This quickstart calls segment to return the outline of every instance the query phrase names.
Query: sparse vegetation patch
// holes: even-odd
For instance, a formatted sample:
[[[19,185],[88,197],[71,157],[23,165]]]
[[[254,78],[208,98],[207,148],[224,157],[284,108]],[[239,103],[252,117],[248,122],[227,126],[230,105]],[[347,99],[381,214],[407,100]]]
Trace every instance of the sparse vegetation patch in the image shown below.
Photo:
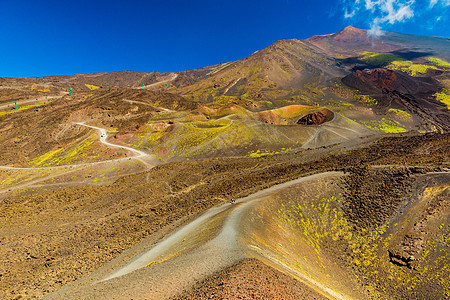
[[[100,88],[101,87],[93,85],[87,84],[84,85],[91,90],[95,90]]]
[[[431,69],[437,70],[438,68],[434,66],[419,64],[414,64],[413,62],[404,60],[400,60],[398,61],[394,61],[386,67],[392,70],[399,70],[404,72],[412,76],[415,76],[419,74],[425,74]]]
[[[396,133],[407,132],[408,130],[400,126],[399,122],[390,119],[384,118],[380,120],[361,121],[360,123],[372,130],[385,133]]]
[[[351,280],[363,286],[370,298],[377,299],[395,295],[400,296],[420,290],[425,282],[436,283],[442,288],[441,295],[450,296],[450,283],[444,279],[450,277],[450,254],[439,247],[450,243],[450,226],[442,226],[439,232],[433,234],[425,246],[425,250],[418,256],[414,258],[414,271],[407,267],[406,262],[403,268],[393,262],[392,253],[393,235],[388,233],[399,229],[397,224],[391,224],[387,223],[368,229],[360,227],[355,228],[340,209],[342,198],[338,195],[330,198],[324,198],[318,201],[314,199],[301,203],[294,204],[289,207],[282,206],[278,211],[280,221],[302,235],[303,240],[313,251],[319,264],[325,272],[327,266],[323,259],[324,257],[335,256],[347,266],[346,270],[352,274]]]
[[[430,62],[437,66],[441,67],[450,68],[450,63],[448,63],[448,62],[436,57],[427,57],[426,59]]]
[[[411,61],[402,58],[393,54],[389,53],[362,52],[361,52],[360,55],[361,60],[365,62],[370,65],[377,67],[385,67],[392,70],[399,70],[413,76],[420,74],[425,74],[431,69],[437,70],[438,68],[432,65],[416,64]],[[447,67],[448,63],[442,60],[435,58],[430,57],[426,59],[432,63],[438,66],[443,67]]]
[[[378,53],[372,52],[364,51],[360,53],[359,53],[361,60],[373,66],[379,67],[388,65],[393,62],[396,61],[403,61],[403,59],[393,54],[389,53]]]
[[[436,97],[437,101],[438,100],[447,105],[447,107],[450,111],[450,89],[445,89],[445,88],[440,92],[438,92],[433,95]]]
[[[389,109],[388,112],[395,116],[399,119],[403,121],[407,121],[411,120],[411,114],[402,110],[396,109]]]

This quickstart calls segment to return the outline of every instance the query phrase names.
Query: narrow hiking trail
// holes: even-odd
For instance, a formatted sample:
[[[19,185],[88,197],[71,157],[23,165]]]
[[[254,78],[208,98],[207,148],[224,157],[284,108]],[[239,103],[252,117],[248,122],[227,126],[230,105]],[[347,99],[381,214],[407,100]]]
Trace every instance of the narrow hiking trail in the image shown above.
[[[140,101],[134,100],[123,99],[123,101],[127,102],[132,104],[137,103],[149,106],[156,109],[161,110],[165,112],[176,112],[175,110],[171,110],[166,108],[158,107],[148,103]]]
[[[148,154],[142,151],[129,147],[110,143],[106,141],[107,137],[108,137],[107,130],[102,128],[97,127],[90,125],[86,125],[86,124],[82,122],[83,123],[74,123],[76,124],[98,130],[100,133],[100,142],[110,147],[121,148],[132,152],[137,156],[134,158],[146,157],[144,156],[149,156]]]
[[[106,129],[84,124],[85,123],[73,123],[75,124],[95,129],[100,132],[100,142],[104,144],[109,147],[117,148],[121,148],[129,151],[135,154],[135,156],[115,159],[95,162],[90,163],[70,164],[66,165],[43,167],[18,167],[4,166],[0,166],[0,169],[9,170],[42,170],[61,169],[73,167],[82,167],[91,165],[95,165],[104,163],[117,161],[129,159],[131,158],[138,159],[142,162],[148,166],[150,164],[141,160],[144,157],[153,157],[153,155],[144,152],[133,148],[121,145],[113,144],[106,141],[107,137],[108,137]]]
[[[151,167],[151,165],[142,158],[146,157],[153,157],[153,155],[148,154],[142,151],[129,147],[110,143],[105,140],[108,138],[107,130],[105,129],[89,125],[87,125],[84,123],[74,123],[76,124],[98,130],[100,134],[100,142],[107,146],[115,148],[119,148],[127,150],[135,154],[133,158],[138,160],[148,167]]]
[[[63,170],[60,172],[49,174],[38,178],[34,177],[31,178],[27,181],[14,186],[10,186],[0,189],[0,194],[27,187],[40,187],[39,183],[61,176],[83,170],[87,167],[110,163],[123,161],[131,159],[135,159],[142,163],[148,169],[154,167],[154,163],[150,162],[154,159],[154,155],[148,154],[142,151],[129,147],[115,144],[107,142],[108,135],[106,129],[101,128],[84,124],[86,123],[73,123],[78,125],[87,127],[98,130],[100,137],[100,142],[108,147],[124,149],[133,153],[133,157],[125,157],[109,160],[90,163],[74,164],[58,166],[44,167],[34,167],[26,168],[20,167],[0,166],[0,170],[8,170],[31,171],[36,171],[38,170],[43,171],[54,170],[56,171]]]
[[[161,81],[148,85],[145,85],[144,88],[145,89],[151,88],[155,86],[166,84],[166,83],[174,81],[177,77],[178,79],[178,75],[177,73],[173,73],[172,75],[171,73],[171,78]],[[137,87],[140,88],[142,87]]]
[[[246,242],[246,237],[259,229],[252,228],[252,220],[247,220],[252,211],[258,210],[258,205],[266,198],[281,190],[297,184],[304,184],[325,178],[330,178],[342,174],[338,172],[327,172],[304,177],[268,188],[243,198],[237,199],[235,204],[228,203],[210,209],[200,216],[177,230],[149,248],[143,250],[140,244],[129,250],[135,255],[131,256],[124,254],[124,258],[118,258],[84,278],[48,296],[48,300],[61,298],[70,299],[84,298],[113,297],[118,295],[123,298],[167,299],[186,289],[216,272],[233,264],[247,257],[254,257],[259,248]],[[313,279],[305,275],[302,279],[315,289],[336,298],[344,299],[345,297],[337,292],[332,290]],[[272,258],[267,257],[280,266],[287,268]]]

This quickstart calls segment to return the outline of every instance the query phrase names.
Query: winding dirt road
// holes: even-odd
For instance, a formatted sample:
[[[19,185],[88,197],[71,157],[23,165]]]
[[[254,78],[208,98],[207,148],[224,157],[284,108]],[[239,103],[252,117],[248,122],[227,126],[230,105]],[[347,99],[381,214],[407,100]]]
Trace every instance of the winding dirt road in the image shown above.
[[[87,125],[84,123],[74,123],[76,124],[98,130],[100,133],[100,142],[110,147],[112,147],[121,148],[132,152],[136,154],[136,158],[147,156],[148,156],[148,154],[142,151],[133,148],[115,144],[110,143],[106,141],[107,137],[108,137],[107,130],[105,129],[89,125]]]
[[[134,158],[140,161],[148,167],[149,167],[153,166],[147,162],[142,158],[147,157],[154,157],[142,151],[129,147],[110,143],[105,140],[108,138],[107,130],[105,129],[89,125],[87,125],[84,123],[74,123],[76,124],[98,130],[100,133],[100,142],[107,146],[115,148],[119,148],[127,150],[135,154]]]
[[[336,176],[342,174],[338,172],[328,172],[301,178],[274,186],[237,200],[235,204],[225,204],[221,206],[212,208],[196,219],[165,238],[148,250],[136,255],[130,259],[117,259],[90,275],[48,296],[48,299],[110,298],[121,299],[166,299],[174,296],[210,275],[235,263],[246,257],[255,250],[253,245],[246,244],[245,237],[252,229],[247,226],[249,221],[247,217],[251,211],[257,209],[258,203],[266,197],[285,188],[298,184],[302,184],[323,178]],[[337,298],[345,298],[344,296],[322,285],[313,279],[305,275],[302,279],[311,286],[325,294]],[[136,250],[129,250],[134,253],[139,252],[139,245]]]
[[[119,148],[132,152],[134,156],[90,163],[75,164],[58,166],[42,167],[34,167],[26,168],[20,167],[0,166],[0,170],[14,170],[33,171],[40,170],[44,171],[53,170],[62,170],[64,172],[54,173],[37,178],[32,178],[28,181],[20,183],[15,186],[9,186],[0,190],[0,194],[1,194],[15,190],[32,186],[37,187],[41,186],[39,183],[61,176],[76,172],[90,166],[116,162],[131,159],[135,159],[141,162],[147,168],[152,168],[155,164],[150,162],[154,159],[154,155],[148,154],[142,151],[126,146],[114,144],[107,142],[108,135],[106,129],[84,124],[85,123],[75,123],[75,124],[95,129],[99,131],[100,137],[100,142],[108,147]]]
[[[171,73],[171,78],[148,85],[144,86],[144,89],[147,89],[155,86],[162,85],[166,83],[170,82],[176,79],[177,77],[178,79],[178,75],[177,73],[173,73],[172,75]]]
[[[106,129],[84,124],[86,123],[73,123],[75,124],[95,129],[99,131],[100,135],[100,142],[104,144],[109,147],[117,148],[121,148],[130,151],[136,155],[131,158],[139,159],[145,157],[153,157],[153,155],[144,152],[133,148],[121,145],[113,144],[106,141],[108,135]],[[61,169],[73,167],[81,167],[117,161],[127,159],[129,158],[119,158],[115,159],[90,163],[75,164],[63,165],[59,166],[41,167],[29,167],[31,168],[22,167],[0,166],[0,169],[11,170],[40,170]],[[149,165],[147,162],[142,161],[144,164]]]

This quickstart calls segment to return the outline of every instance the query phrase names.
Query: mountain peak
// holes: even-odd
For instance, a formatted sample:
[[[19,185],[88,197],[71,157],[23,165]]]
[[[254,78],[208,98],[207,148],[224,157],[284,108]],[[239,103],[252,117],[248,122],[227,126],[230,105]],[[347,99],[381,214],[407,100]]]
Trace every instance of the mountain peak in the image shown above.
[[[320,35],[315,35],[307,39],[307,41],[309,41],[313,43],[324,39],[346,40],[350,39],[351,40],[357,39],[358,40],[366,39],[367,37],[366,32],[368,31],[363,29],[357,28],[351,25],[348,26],[335,33]]]
[[[350,25],[348,26],[336,33],[335,32],[335,36],[340,35],[351,35],[355,36],[356,35],[361,36],[366,35],[366,30],[354,27]]]
[[[367,49],[371,49],[372,51],[385,52],[391,51],[400,47],[394,42],[387,43],[381,40],[374,40],[367,32],[367,30],[354,27],[350,25],[335,33],[327,35],[317,36],[317,35],[307,39],[307,41],[324,50],[342,54],[347,54],[362,51],[367,51]]]
[[[343,30],[340,31],[365,31],[365,30],[358,28],[355,27],[351,25],[346,26]]]

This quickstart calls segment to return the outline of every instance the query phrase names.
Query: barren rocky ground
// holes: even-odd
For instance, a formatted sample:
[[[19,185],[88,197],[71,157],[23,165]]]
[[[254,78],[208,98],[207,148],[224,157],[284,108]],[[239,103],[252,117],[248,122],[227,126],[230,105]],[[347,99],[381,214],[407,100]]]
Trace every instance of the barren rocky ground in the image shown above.
[[[117,298],[228,299],[316,299],[349,297],[365,299],[441,299],[450,297],[450,237],[449,165],[450,161],[449,107],[450,69],[445,59],[450,59],[448,39],[430,38],[416,40],[413,36],[389,34],[380,41],[370,40],[365,31],[350,26],[335,34],[313,37],[307,40],[282,40],[240,61],[175,73],[140,73],[131,71],[37,78],[0,78],[0,299],[39,298],[95,298],[106,295]],[[155,259],[123,276],[100,282],[105,274],[163,243],[203,217],[205,212],[231,206],[200,224],[197,231],[171,244],[172,254]],[[155,287],[152,278],[178,286],[169,292]],[[204,253],[219,253],[217,261],[201,260]],[[277,190],[278,183],[288,184],[300,179],[298,184]],[[258,198],[259,192],[272,187],[276,190]],[[232,253],[221,253],[222,246],[232,247]],[[314,174],[313,178],[305,184],[300,180]],[[235,206],[228,204],[231,198],[239,199]],[[430,56],[430,48],[440,57]]]
[[[245,259],[215,274],[194,286],[193,288],[172,299],[256,299],[328,299],[311,288],[297,280],[268,266],[256,259]]]
[[[448,167],[449,135],[434,134],[430,135],[382,138],[371,142],[365,147],[343,150],[332,148],[295,154],[258,158],[214,159],[161,165],[148,172],[125,177],[108,186],[90,187],[77,187],[56,191],[4,198],[1,203],[2,232],[1,243],[2,269],[2,297],[14,297],[20,295],[27,297],[40,297],[88,273],[115,257],[144,237],[179,220],[191,219],[213,205],[229,201],[230,197],[240,197],[266,187],[305,175],[331,170],[350,170],[355,166],[392,164],[399,165],[423,165],[419,172],[443,170]],[[364,223],[378,215],[362,212],[353,217],[357,221],[360,214]],[[380,210],[389,213],[393,203],[381,203]],[[396,174],[387,171],[387,183]],[[380,201],[390,199],[381,197]],[[348,204],[350,209],[355,204]]]

